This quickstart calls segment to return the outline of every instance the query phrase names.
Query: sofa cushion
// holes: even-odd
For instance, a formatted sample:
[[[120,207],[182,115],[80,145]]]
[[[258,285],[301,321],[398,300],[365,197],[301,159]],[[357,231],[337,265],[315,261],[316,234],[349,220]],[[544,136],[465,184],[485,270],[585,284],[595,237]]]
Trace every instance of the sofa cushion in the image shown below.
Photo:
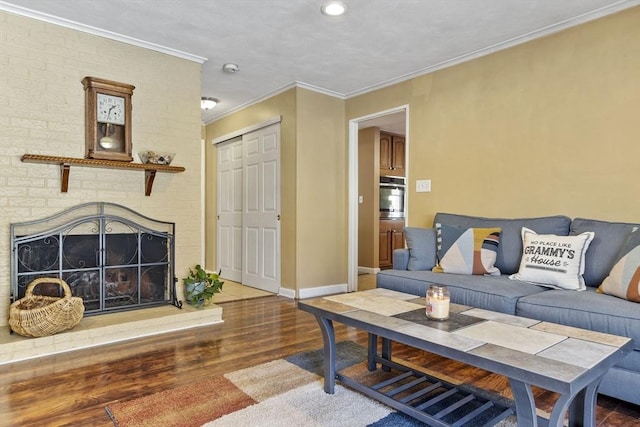
[[[615,365],[618,367],[630,370],[636,371],[636,375],[640,375],[640,349],[637,348],[632,351],[626,356],[618,363]],[[639,347],[636,343],[636,347]],[[637,397],[640,398],[640,396]]]
[[[523,250],[521,262],[518,273],[511,275],[510,279],[532,282],[555,288],[571,290],[585,290],[583,275],[585,266],[585,255],[594,236],[594,232],[585,232],[575,236],[559,236],[552,234],[539,234],[523,226],[522,232]]]
[[[640,405],[640,393],[636,392],[640,383],[640,372],[637,370],[631,370],[619,367],[620,363],[611,368],[603,378],[598,388],[598,393],[606,395],[629,402]],[[623,362],[629,360],[631,355],[624,357]],[[640,351],[634,351],[630,354],[636,353],[640,354]]]
[[[588,288],[583,292],[576,292],[564,290],[550,290],[546,292],[525,296],[518,301],[516,313],[517,315],[591,330],[633,338],[635,348],[640,350],[640,311],[636,303],[627,301],[611,296],[597,293],[595,288]]]
[[[636,302],[640,302],[640,231],[634,231],[629,236],[618,255],[617,260],[609,275],[598,289],[601,292],[610,295]]]
[[[515,314],[518,298],[540,292],[548,292],[547,288],[542,287],[523,282],[510,281],[506,276],[482,276],[436,273],[429,271],[383,270],[377,274],[377,287],[389,289],[425,297],[428,286],[435,284],[446,285],[449,289],[452,302],[509,314]]]
[[[413,227],[405,227],[404,232],[408,250],[409,250],[409,260],[407,266],[407,270],[431,270],[436,264],[435,252],[436,242],[436,231],[432,229]]]
[[[464,228],[448,226],[437,222],[436,226],[437,244],[437,263],[433,271],[439,273],[449,273],[483,275],[501,275],[495,264],[501,228]]]
[[[571,224],[570,235],[576,235],[586,231],[593,231],[595,236],[585,257],[585,270],[584,277],[586,286],[598,287],[609,274],[616,261],[620,249],[632,231],[640,226],[640,224],[614,222],[610,222],[580,218],[575,218]]]
[[[526,227],[542,234],[568,235],[571,219],[567,216],[554,216],[531,218],[508,219],[498,218],[490,218],[444,213],[437,213],[434,219],[434,224],[438,223],[466,228],[478,227],[485,228],[501,228],[500,244],[498,248],[495,266],[504,274],[512,274],[518,272],[522,250],[521,228]]]

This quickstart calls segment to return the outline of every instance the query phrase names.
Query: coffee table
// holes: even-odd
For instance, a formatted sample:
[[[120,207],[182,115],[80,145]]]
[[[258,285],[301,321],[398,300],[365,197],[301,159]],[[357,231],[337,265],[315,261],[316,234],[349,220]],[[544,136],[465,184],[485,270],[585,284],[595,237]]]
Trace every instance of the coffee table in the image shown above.
[[[498,405],[498,414],[487,425],[507,417],[512,412],[508,406],[501,406],[458,386],[445,383],[392,360],[392,342],[398,342],[508,377],[514,398],[518,426],[563,426],[568,413],[569,425],[595,426],[595,411],[598,385],[608,369],[622,359],[633,347],[632,339],[454,304],[451,305],[451,318],[442,322],[430,320],[425,316],[425,298],[381,288],[370,290],[298,301],[298,308],[316,316],[323,336],[324,348],[324,391],[333,395],[336,378],[344,384],[430,425],[441,426],[475,425],[471,420],[474,415],[464,411],[461,419],[448,419],[470,401],[483,403],[472,411],[481,413],[483,406]],[[401,372],[398,377],[373,386],[366,386],[336,371],[336,345],[333,325],[334,321],[369,332],[368,370],[376,370],[378,362],[387,371],[393,369]],[[531,386],[536,386],[559,394],[548,421],[537,414]],[[455,394],[462,402],[453,403],[443,408],[441,404]],[[434,414],[432,405],[440,405]],[[416,389],[417,385],[425,385],[422,390]]]

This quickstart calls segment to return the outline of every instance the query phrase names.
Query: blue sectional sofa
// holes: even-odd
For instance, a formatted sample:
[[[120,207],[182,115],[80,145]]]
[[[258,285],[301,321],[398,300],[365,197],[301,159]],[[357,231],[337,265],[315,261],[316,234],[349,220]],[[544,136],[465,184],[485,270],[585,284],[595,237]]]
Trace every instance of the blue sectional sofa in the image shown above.
[[[434,228],[436,223],[462,228],[481,228],[500,227],[501,231],[495,264],[501,272],[501,276],[470,275],[432,272],[431,268],[436,265],[436,229],[409,228],[407,235],[408,249],[397,249],[393,255],[393,269],[380,271],[377,276],[377,287],[424,296],[429,284],[443,284],[449,286],[452,302],[505,313],[634,338],[635,349],[606,374],[599,388],[600,393],[640,405],[640,303],[596,292],[597,288],[609,274],[623,245],[629,236],[640,224],[619,223],[579,218],[571,219],[565,216],[513,219],[489,218],[443,213],[438,213],[434,219]],[[584,273],[585,291],[555,289],[517,280],[511,280],[508,276],[518,272],[522,255],[522,226],[541,234],[578,235],[586,231],[594,231],[594,237],[585,255]]]

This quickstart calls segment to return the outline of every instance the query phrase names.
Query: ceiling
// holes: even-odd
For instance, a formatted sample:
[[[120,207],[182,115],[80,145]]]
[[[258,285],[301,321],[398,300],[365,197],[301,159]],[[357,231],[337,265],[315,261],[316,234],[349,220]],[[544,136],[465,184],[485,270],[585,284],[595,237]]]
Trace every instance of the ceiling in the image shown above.
[[[639,0],[343,0],[348,12],[340,17],[329,17],[320,13],[322,0],[11,0],[0,2],[0,9],[168,53],[203,63],[202,96],[219,98],[221,102],[213,109],[202,113],[203,122],[209,122],[295,85],[346,99],[382,87],[502,49],[640,4]],[[230,75],[221,70],[224,63],[237,63],[239,71]]]

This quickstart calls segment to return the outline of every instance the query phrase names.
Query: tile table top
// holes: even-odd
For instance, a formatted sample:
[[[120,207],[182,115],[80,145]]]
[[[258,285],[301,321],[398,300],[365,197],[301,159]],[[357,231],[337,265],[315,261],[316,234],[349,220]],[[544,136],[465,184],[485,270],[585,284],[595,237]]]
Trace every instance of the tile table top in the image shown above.
[[[426,318],[424,298],[391,290],[377,288],[366,291],[342,294],[300,301],[304,305],[401,334],[411,340],[420,340],[503,364],[507,369],[511,367],[569,383],[577,377],[629,344],[629,338],[606,334],[520,317],[455,304],[451,304],[450,319],[445,321],[436,321]]]

